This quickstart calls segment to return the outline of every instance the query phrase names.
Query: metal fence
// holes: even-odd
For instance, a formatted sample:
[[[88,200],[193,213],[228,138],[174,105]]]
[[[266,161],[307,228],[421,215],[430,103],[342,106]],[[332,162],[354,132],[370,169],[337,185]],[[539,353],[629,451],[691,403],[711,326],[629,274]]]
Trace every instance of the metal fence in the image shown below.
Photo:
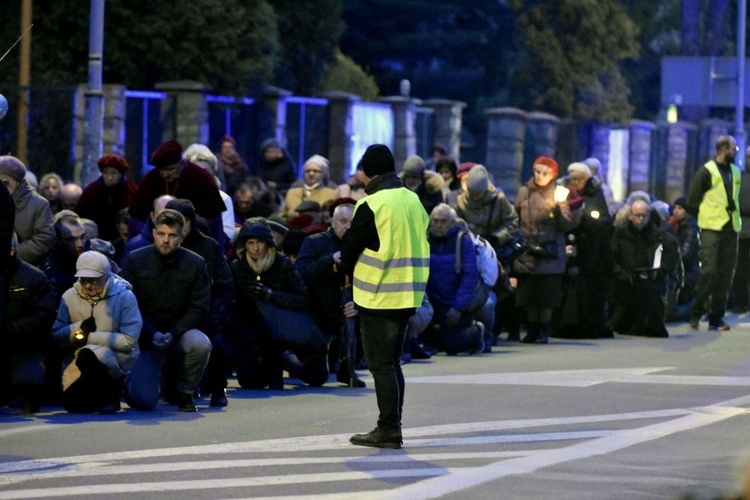
[[[237,151],[244,160],[252,169],[255,165],[259,147],[260,113],[255,99],[239,97],[208,95],[206,99],[208,104],[208,147],[217,152],[220,148],[220,141],[225,136],[231,136],[237,141]]]
[[[302,168],[306,159],[314,154],[318,154],[328,157],[328,99],[293,96],[286,98],[286,123],[287,149],[295,161],[298,177],[302,177]]]
[[[0,91],[9,101],[9,111],[4,120],[0,122],[0,154],[11,154],[18,155],[18,139],[17,126],[19,103],[27,91],[29,108],[26,126],[27,136],[27,165],[39,178],[47,173],[54,172],[68,179],[72,177],[75,159],[75,129],[76,91],[75,87],[30,87],[7,86],[0,87]]]

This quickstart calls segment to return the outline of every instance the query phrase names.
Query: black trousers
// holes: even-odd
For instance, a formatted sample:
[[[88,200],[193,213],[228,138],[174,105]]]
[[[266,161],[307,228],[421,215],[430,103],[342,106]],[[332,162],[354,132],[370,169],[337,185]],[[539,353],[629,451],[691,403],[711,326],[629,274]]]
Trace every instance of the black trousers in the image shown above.
[[[405,383],[400,361],[400,357],[402,350],[410,314],[396,312],[389,316],[383,316],[360,312],[360,325],[363,348],[366,362],[369,370],[373,376],[379,412],[378,427],[386,432],[395,433],[401,431],[401,420],[404,398]]]

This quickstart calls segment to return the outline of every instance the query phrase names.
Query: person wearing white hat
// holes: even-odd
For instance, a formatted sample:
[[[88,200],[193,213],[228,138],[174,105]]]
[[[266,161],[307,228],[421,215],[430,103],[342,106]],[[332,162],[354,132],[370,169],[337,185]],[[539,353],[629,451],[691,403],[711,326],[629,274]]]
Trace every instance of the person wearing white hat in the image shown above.
[[[68,364],[63,373],[63,405],[69,412],[82,413],[113,413],[119,410],[124,378],[139,355],[138,340],[143,322],[131,284],[112,273],[109,260],[103,255],[94,251],[86,251],[79,256],[76,263],[76,283],[64,293],[53,328],[53,339],[64,352]]]

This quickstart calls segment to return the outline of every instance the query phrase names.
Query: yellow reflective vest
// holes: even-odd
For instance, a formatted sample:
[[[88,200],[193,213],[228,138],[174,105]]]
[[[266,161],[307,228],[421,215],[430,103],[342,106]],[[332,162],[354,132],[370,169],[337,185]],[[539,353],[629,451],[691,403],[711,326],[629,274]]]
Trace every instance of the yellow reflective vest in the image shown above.
[[[355,212],[365,202],[373,213],[380,243],[377,253],[367,248],[362,252],[354,268],[353,277],[353,300],[359,306],[369,309],[404,309],[420,307],[425,293],[429,272],[429,261],[430,255],[427,233],[429,218],[417,195],[404,187],[380,190],[360,200],[355,207]]]
[[[703,165],[711,173],[711,188],[705,192],[698,211],[698,228],[707,230],[720,231],[731,218],[732,225],[735,232],[739,232],[741,225],[739,210],[739,193],[741,182],[741,174],[738,168],[734,164],[730,165],[732,177],[732,193],[735,209],[729,214],[727,196],[722,176],[716,163],[712,160]]]

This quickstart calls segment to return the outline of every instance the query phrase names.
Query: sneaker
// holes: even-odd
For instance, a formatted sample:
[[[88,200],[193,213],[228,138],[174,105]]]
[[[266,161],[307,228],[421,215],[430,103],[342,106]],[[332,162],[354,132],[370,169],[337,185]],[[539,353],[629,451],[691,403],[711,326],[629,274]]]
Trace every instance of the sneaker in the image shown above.
[[[730,330],[730,325],[723,321],[719,321],[721,322],[709,324],[709,330],[716,331],[726,331]]]
[[[689,324],[690,328],[695,329],[699,329],[700,317],[694,317],[694,316],[690,318]]]
[[[478,354],[483,352],[485,347],[484,342],[484,336],[485,328],[483,323],[476,321],[474,327],[476,328],[476,332],[474,338],[473,347],[470,348],[470,354]]]
[[[355,434],[350,439],[350,443],[361,446],[377,447],[381,448],[398,449],[402,447],[402,436],[400,432],[388,433],[377,427],[372,431],[365,434]]]
[[[197,412],[197,408],[195,405],[194,400],[192,394],[188,393],[180,393],[179,398],[178,406],[178,410],[182,412]]]

